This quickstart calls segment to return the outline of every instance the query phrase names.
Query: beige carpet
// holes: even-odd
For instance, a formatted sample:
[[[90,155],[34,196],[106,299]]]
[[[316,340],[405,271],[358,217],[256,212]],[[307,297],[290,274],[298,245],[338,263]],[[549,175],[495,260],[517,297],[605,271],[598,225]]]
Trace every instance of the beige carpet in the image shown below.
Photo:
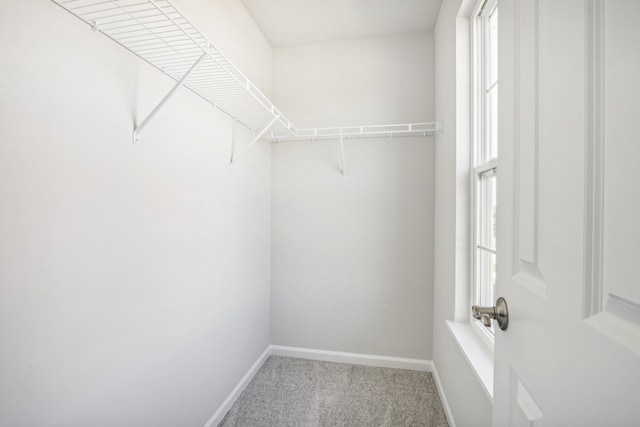
[[[430,373],[396,369],[372,367],[271,356],[266,362],[222,421],[220,426],[275,426],[414,426],[447,427],[447,423],[443,408],[432,377]]]

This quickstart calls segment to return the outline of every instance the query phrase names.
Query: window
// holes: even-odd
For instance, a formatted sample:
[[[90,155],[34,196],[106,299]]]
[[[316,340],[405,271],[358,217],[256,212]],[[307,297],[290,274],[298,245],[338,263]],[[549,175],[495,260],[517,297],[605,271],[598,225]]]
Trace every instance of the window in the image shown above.
[[[496,0],[486,0],[480,7],[475,17],[472,31],[474,100],[472,148],[473,148],[473,178],[472,205],[474,209],[472,257],[474,270],[472,292],[472,304],[491,306],[495,305],[496,265],[496,208],[497,204],[496,193],[497,172],[498,90],[498,48],[497,37],[498,13]],[[485,330],[493,336],[493,327]]]

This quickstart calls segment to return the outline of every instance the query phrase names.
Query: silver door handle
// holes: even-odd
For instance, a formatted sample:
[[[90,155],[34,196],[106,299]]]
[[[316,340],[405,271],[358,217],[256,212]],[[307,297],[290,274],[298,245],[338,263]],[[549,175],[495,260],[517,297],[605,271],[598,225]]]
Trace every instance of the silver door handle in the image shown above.
[[[482,321],[485,327],[491,327],[492,318],[496,320],[500,329],[502,330],[506,330],[508,326],[508,319],[509,319],[506,301],[503,297],[499,297],[496,301],[496,305],[492,307],[474,305],[472,308],[472,314],[475,319],[483,320]]]

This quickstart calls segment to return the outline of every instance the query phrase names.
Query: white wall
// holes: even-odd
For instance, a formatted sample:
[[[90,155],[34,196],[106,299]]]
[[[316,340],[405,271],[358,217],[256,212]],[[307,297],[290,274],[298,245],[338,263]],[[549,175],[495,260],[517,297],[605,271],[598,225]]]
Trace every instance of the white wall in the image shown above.
[[[431,359],[433,252],[434,143],[432,138],[403,138],[345,142],[347,169],[345,177],[339,173],[339,150],[336,142],[275,144],[272,149],[272,176],[273,188],[272,211],[272,340],[274,344],[329,350],[426,359]],[[326,126],[434,120],[433,85],[433,40],[431,34],[419,34],[280,48],[274,50],[274,97],[276,105],[298,126]]]
[[[274,102],[297,127],[324,127],[372,124],[420,122],[432,120],[434,112],[433,93],[433,36],[429,32],[404,35],[369,38],[277,48],[273,52],[273,90]]]
[[[491,403],[446,326],[446,320],[467,321],[469,269],[469,157],[468,124],[464,123],[469,110],[468,65],[468,36],[464,30],[466,19],[457,17],[463,0],[443,0],[435,30],[435,57],[436,117],[444,121],[444,132],[436,137],[435,198],[434,319],[433,360],[439,375],[457,427],[476,427],[491,425]]]
[[[1,426],[202,426],[270,342],[270,148],[261,143],[233,169],[228,168],[231,120],[187,91],[180,91],[144,132],[141,146],[130,143],[134,119],[140,120],[171,86],[169,80],[50,1],[0,2],[0,29],[2,72],[0,87],[0,413]],[[271,50],[238,1],[184,1],[180,4],[187,15],[200,10],[201,30],[210,35],[221,28],[234,35],[217,44],[266,92],[270,90]]]

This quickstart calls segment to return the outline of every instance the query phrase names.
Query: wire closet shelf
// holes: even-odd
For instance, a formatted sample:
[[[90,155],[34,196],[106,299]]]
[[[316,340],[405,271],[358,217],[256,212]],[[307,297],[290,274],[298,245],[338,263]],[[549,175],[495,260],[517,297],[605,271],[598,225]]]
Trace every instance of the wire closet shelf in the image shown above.
[[[242,73],[168,0],[51,0],[90,25],[94,31],[99,31],[177,82],[175,87],[184,86],[252,131],[265,139],[275,142],[283,141],[378,137],[415,136],[432,135],[441,128],[441,123],[419,123],[396,125],[362,126],[316,129],[297,129],[249,79]],[[145,125],[149,117],[136,130]],[[156,108],[160,107],[173,91]]]
[[[412,137],[431,136],[442,130],[442,122],[399,124],[387,125],[335,127],[331,128],[296,129],[295,134],[287,134],[286,132],[274,130],[270,132],[267,138],[273,142],[302,141],[330,140],[341,139],[347,140],[351,139],[378,138]]]

